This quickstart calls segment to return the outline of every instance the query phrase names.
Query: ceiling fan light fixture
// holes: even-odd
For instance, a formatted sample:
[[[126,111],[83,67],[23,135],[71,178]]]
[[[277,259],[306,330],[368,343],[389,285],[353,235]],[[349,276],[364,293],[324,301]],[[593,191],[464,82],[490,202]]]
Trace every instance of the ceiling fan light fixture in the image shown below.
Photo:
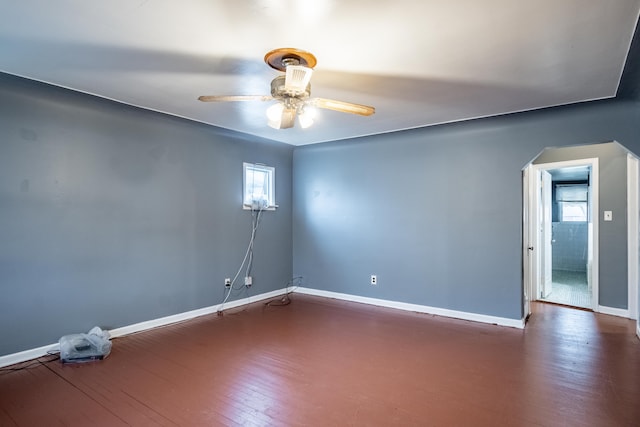
[[[284,111],[284,107],[281,102],[277,102],[269,107],[266,111],[267,117],[270,121],[275,121],[280,120],[283,109]]]
[[[269,126],[275,129],[280,129],[281,120],[283,111],[285,106],[280,102],[278,102],[267,108],[266,113],[268,121]]]
[[[295,120],[296,112],[295,108],[291,108],[283,103],[279,102],[268,108],[266,112],[269,126],[275,129],[284,129],[293,127]]]
[[[316,110],[314,107],[306,106],[298,115],[298,121],[301,127],[301,128],[305,129],[313,125],[316,114]]]

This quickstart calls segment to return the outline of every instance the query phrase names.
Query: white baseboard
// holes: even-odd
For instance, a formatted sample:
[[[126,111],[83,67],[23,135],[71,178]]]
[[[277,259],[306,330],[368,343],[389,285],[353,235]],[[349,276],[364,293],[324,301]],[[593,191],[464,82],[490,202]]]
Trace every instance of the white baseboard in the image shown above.
[[[615,316],[627,318],[630,318],[630,315],[629,310],[625,309],[615,308],[603,306],[598,306],[597,311],[598,312],[602,314],[612,315]]]
[[[109,331],[112,338],[119,337],[179,322],[192,319],[201,316],[215,313],[220,309],[221,305],[216,305],[181,313],[152,320],[142,322],[114,329]],[[262,300],[276,297],[284,294],[287,289],[281,289],[250,297],[236,300],[225,303],[223,309],[226,310],[230,309]]]
[[[0,368],[45,356],[51,351],[58,351],[59,346],[58,343],[48,345],[15,353],[3,356],[0,356]]]
[[[195,318],[201,316],[217,312],[220,308],[221,304],[216,305],[190,311],[122,327],[109,330],[111,337],[114,338],[155,328]],[[0,356],[0,368],[45,356],[51,351],[58,351],[58,342],[40,347],[2,356]],[[288,289],[282,289],[224,303],[223,309],[226,310],[263,300],[276,297],[286,293]]]
[[[459,311],[414,304],[392,301],[333,292],[301,287],[299,287],[293,292],[311,295],[337,299],[379,306],[421,313],[431,314],[465,320],[523,329],[524,327],[524,319],[512,319]]]

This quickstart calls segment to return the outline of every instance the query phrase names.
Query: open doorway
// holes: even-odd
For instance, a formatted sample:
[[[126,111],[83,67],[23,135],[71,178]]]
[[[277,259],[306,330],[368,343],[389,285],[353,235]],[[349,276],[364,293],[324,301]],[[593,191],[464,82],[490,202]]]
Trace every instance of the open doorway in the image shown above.
[[[591,309],[593,305],[590,272],[592,261],[592,226],[591,187],[590,178],[592,174],[592,165],[584,165],[541,170],[545,184],[540,190],[546,193],[541,195],[542,209],[546,210],[549,204],[550,219],[545,215],[540,218],[544,221],[540,226],[545,232],[550,228],[550,244],[541,246],[543,262],[550,262],[551,283],[542,283],[539,295],[539,300],[582,308]]]
[[[583,205],[585,190],[568,189],[566,196],[545,192],[542,188],[547,180],[547,188],[570,184],[585,184],[584,175],[565,180],[559,176],[569,168],[575,169],[568,172],[589,171],[586,192],[588,207],[587,259],[586,264],[587,286],[591,299],[589,308],[596,312],[637,319],[640,302],[640,172],[640,162],[636,156],[616,141],[604,143],[569,147],[553,147],[543,150],[523,170],[523,320],[531,314],[530,301],[551,301],[557,283],[561,281],[558,270],[576,271],[566,259],[562,269],[557,266],[558,257],[563,255],[559,245],[562,231],[557,229],[561,220],[559,203],[564,202],[570,215],[564,218],[566,229],[577,228],[569,216],[584,220]],[[579,249],[570,259],[585,263]],[[561,300],[563,304],[580,307],[586,304],[568,302]],[[545,223],[545,196],[549,221]]]
[[[525,223],[527,224],[525,232],[525,316],[530,313],[529,301],[545,301],[587,309],[593,309],[598,306],[597,271],[598,266],[597,241],[597,222],[593,214],[598,212],[598,159],[594,158],[541,164],[531,164],[525,171]]]

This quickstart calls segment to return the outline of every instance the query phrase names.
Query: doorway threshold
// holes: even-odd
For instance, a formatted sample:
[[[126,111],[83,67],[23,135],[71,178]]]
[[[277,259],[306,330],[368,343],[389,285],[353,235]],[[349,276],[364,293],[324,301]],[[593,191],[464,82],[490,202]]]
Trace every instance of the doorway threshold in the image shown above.
[[[572,305],[566,303],[558,302],[552,300],[544,299],[540,299],[535,302],[565,307],[578,310],[590,312],[594,312],[595,311],[591,308]]]

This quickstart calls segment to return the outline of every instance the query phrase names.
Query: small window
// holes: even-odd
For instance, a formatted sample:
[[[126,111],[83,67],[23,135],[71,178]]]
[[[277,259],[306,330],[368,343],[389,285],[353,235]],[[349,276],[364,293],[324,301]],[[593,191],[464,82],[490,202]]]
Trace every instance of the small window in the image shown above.
[[[275,210],[276,207],[275,202],[275,168],[259,164],[247,163],[243,163],[243,209],[258,210]]]
[[[556,199],[558,203],[560,214],[560,218],[562,222],[587,222],[589,217],[588,212],[588,185],[559,185],[556,189]]]

